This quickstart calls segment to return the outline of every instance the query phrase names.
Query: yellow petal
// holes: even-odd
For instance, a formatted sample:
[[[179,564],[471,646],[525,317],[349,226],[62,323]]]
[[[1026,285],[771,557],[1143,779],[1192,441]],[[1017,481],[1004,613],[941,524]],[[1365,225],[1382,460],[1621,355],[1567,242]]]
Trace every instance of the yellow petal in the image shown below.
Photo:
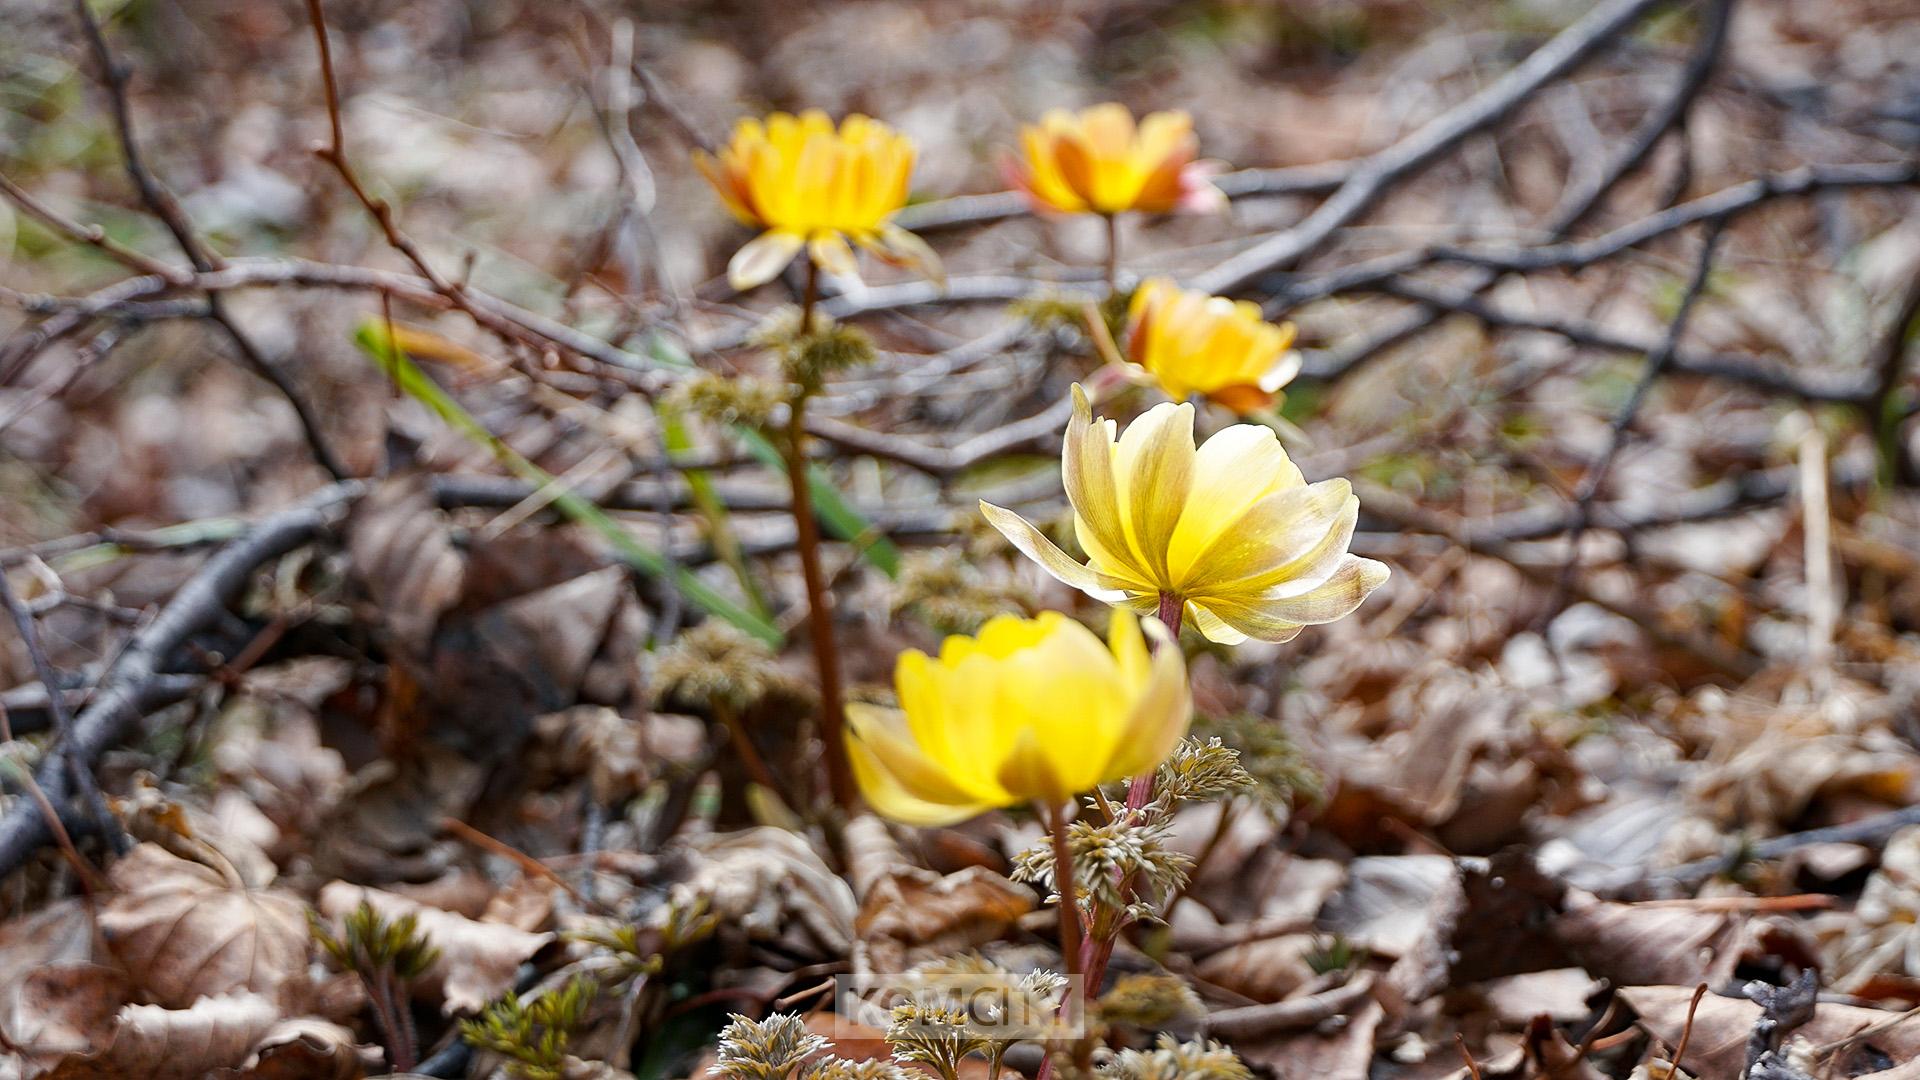
[[[1124,592],[1102,585],[1103,576],[1070,558],[1054,544],[1036,527],[1014,512],[983,501],[979,502],[982,515],[1016,548],[1061,582],[1081,591],[1094,599],[1110,603],[1122,599]]]
[[[898,264],[918,272],[938,284],[945,285],[946,277],[942,262],[932,247],[912,232],[888,222],[880,228],[879,242],[886,257]]]
[[[807,243],[810,259],[823,270],[838,277],[858,279],[858,267],[853,253],[843,237],[837,232],[823,230],[815,233]]]
[[[1114,757],[1102,781],[1142,774],[1156,767],[1187,732],[1191,720],[1192,704],[1183,656],[1165,628],[1155,621],[1148,628],[1160,643],[1152,655],[1150,675],[1127,720]]]
[[[1233,588],[1250,579],[1272,578],[1249,587],[1254,592],[1279,583],[1286,571],[1297,566],[1302,574],[1309,568],[1304,562],[1336,531],[1349,502],[1354,516],[1359,507],[1347,480],[1339,478],[1275,492],[1251,506],[1188,564],[1173,566],[1182,593],[1210,593]],[[1351,528],[1337,541],[1342,552],[1351,533]]]
[[[1207,639],[1217,644],[1232,646],[1241,644],[1248,640],[1248,636],[1223,621],[1208,608],[1195,601],[1187,601],[1184,613],[1188,621]]]
[[[1191,404],[1158,404],[1128,426],[1117,447],[1114,472],[1119,484],[1125,530],[1141,563],[1152,572],[1151,580],[1164,588],[1169,584],[1167,555],[1170,539],[1179,521],[1192,479],[1195,453],[1192,432],[1194,408]]]
[[[1181,519],[1170,541],[1169,566],[1193,567],[1201,553],[1261,499],[1283,489],[1304,485],[1304,481],[1271,430],[1262,425],[1236,424],[1215,433],[1196,451],[1191,484]]]
[[[1113,424],[1106,422],[1094,423],[1084,390],[1076,383],[1073,387],[1074,413],[1064,438],[1062,460],[1064,489],[1075,511],[1076,532],[1082,547],[1086,549],[1096,569],[1112,575],[1131,577],[1150,583],[1153,574],[1136,560],[1127,539],[1115,472]]]
[[[728,279],[730,287],[737,291],[746,291],[775,278],[789,265],[805,244],[804,237],[800,233],[772,230],[760,235],[737,251],[728,264]]]
[[[1289,596],[1221,597],[1194,597],[1195,604],[1205,607],[1230,627],[1253,638],[1269,641],[1288,641],[1302,626],[1329,623],[1351,614],[1390,574],[1385,564],[1347,554],[1338,569],[1324,582],[1303,593]]]
[[[881,815],[912,825],[932,826],[954,824],[994,807],[974,799],[947,781],[939,769],[901,736],[902,721],[894,711],[860,703],[848,704],[846,743],[855,779],[868,803]]]

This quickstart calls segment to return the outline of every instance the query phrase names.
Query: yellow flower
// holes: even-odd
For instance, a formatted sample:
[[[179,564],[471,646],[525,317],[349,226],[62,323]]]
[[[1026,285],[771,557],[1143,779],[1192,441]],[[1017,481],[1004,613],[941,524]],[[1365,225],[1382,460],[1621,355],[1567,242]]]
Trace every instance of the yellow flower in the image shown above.
[[[743,223],[767,230],[736,253],[728,266],[729,282],[737,291],[750,288],[776,277],[805,246],[814,264],[839,276],[856,276],[857,268],[848,239],[890,260],[939,277],[939,261],[927,244],[889,220],[906,203],[916,151],[912,141],[883,123],[858,114],[846,117],[837,130],[825,113],[810,109],[799,116],[776,112],[763,121],[750,118],[739,120],[731,140],[715,156],[696,150],[694,163],[715,189],[724,204]]]
[[[1154,612],[1163,593],[1182,600],[1184,615],[1212,641],[1234,645],[1249,638],[1288,641],[1305,625],[1328,623],[1348,615],[1389,575],[1386,565],[1348,553],[1359,504],[1344,478],[1307,485],[1268,427],[1233,424],[1194,448],[1192,404],[1161,403],[1141,416],[1120,436],[1113,420],[1094,421],[1086,397],[1078,385],[1073,388],[1075,412],[1064,439],[1063,471],[1077,536],[1091,561],[1084,565],[1071,559],[1031,524],[1013,512],[982,502],[982,512],[1015,546],[1063,582],[1103,601]]]
[[[1299,356],[1290,349],[1295,333],[1291,323],[1276,325],[1264,320],[1257,305],[1181,289],[1162,277],[1143,282],[1130,302],[1127,341],[1128,358],[1145,370],[1172,399],[1183,400],[1196,392],[1241,415],[1271,406],[1276,392],[1299,372]]]
[[[1196,161],[1198,144],[1189,115],[1182,111],[1152,112],[1137,125],[1126,106],[1109,103],[1086,108],[1076,114],[1057,109],[1048,111],[1039,123],[1021,129],[1023,160],[1006,162],[1007,178],[1042,210],[1110,215],[1132,210],[1151,213],[1218,209],[1225,197],[1207,181],[1208,167]]]
[[[914,825],[948,825],[996,808],[1036,800],[1056,806],[1097,785],[1152,770],[1171,750],[1190,724],[1191,701],[1180,649],[1166,646],[1149,652],[1138,621],[1129,611],[1115,610],[1105,645],[1090,629],[1054,611],[1030,620],[1005,614],[989,620],[976,637],[948,636],[937,659],[915,649],[899,656],[894,674],[900,709],[854,703],[847,706],[847,745],[853,770],[868,804],[888,818]]]

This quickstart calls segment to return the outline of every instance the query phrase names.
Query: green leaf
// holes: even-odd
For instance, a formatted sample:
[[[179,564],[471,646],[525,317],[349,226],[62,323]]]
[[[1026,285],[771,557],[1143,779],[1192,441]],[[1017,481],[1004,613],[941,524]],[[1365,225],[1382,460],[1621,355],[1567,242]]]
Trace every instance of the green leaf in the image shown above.
[[[421,403],[451,427],[485,447],[514,475],[539,487],[560,489],[550,503],[567,518],[596,532],[614,548],[624,562],[651,576],[665,578],[696,606],[775,648],[783,644],[783,635],[770,621],[740,606],[655,549],[641,543],[591,501],[562,486],[558,480],[497,438],[393,344],[386,325],[370,318],[358,327],[353,339],[405,393]]]

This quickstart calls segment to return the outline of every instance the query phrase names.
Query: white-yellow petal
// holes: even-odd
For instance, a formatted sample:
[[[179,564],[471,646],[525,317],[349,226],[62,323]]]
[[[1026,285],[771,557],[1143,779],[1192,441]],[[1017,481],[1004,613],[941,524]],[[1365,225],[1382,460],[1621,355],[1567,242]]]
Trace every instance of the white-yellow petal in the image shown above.
[[[728,279],[730,287],[737,291],[749,290],[775,278],[789,265],[805,244],[805,237],[800,233],[781,230],[769,230],[748,243],[735,253],[728,265]]]

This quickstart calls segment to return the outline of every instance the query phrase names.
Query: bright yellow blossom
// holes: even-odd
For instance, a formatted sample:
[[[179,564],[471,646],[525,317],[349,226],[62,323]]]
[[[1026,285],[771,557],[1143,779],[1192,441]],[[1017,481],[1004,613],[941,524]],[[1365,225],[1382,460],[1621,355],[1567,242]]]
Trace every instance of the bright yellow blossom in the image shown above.
[[[1299,372],[1299,355],[1290,349],[1294,336],[1293,325],[1267,323],[1256,304],[1181,289],[1165,278],[1148,279],[1135,292],[1130,303],[1127,342],[1128,359],[1139,366],[1176,402],[1197,393],[1241,415],[1271,406],[1276,392]]]
[[[899,656],[894,674],[900,709],[854,703],[847,706],[847,745],[853,770],[868,803],[882,815],[910,825],[952,824],[994,808],[1036,800],[1055,807],[1100,784],[1153,770],[1187,731],[1192,705],[1179,648],[1149,649],[1134,615],[1115,609],[1105,645],[1091,630],[1059,613],[1048,611],[1031,620],[1005,614],[989,620],[976,637],[948,636],[936,658],[914,649]]]
[[[1352,612],[1389,575],[1386,565],[1348,553],[1359,504],[1345,478],[1307,484],[1268,427],[1232,424],[1195,449],[1192,404],[1161,403],[1135,420],[1121,436],[1112,420],[1094,420],[1083,390],[1073,387],[1075,412],[1064,439],[1063,471],[1077,536],[1090,561],[1076,563],[1019,514],[982,502],[982,512],[1015,546],[1063,582],[1103,601],[1154,612],[1163,594],[1180,599],[1185,617],[1212,641],[1233,645],[1250,638],[1289,641],[1305,625],[1332,622]]]
[[[1223,204],[1224,196],[1205,179],[1209,169],[1197,161],[1198,144],[1189,115],[1182,111],[1153,112],[1137,124],[1126,106],[1110,102],[1072,113],[1058,109],[1048,111],[1038,124],[1021,129],[1022,160],[1007,162],[1008,179],[1042,210],[1110,215],[1130,211],[1164,213],[1176,210],[1212,210]]]
[[[805,246],[814,264],[837,275],[856,276],[857,268],[848,239],[892,261],[939,276],[939,260],[922,240],[891,222],[892,216],[906,204],[916,151],[912,141],[883,123],[858,114],[846,117],[836,129],[825,113],[812,109],[797,116],[777,112],[762,120],[740,119],[728,144],[715,155],[696,150],[694,163],[717,191],[724,204],[743,223],[767,230],[736,253],[728,266],[729,282],[736,291],[754,287],[778,275]]]

